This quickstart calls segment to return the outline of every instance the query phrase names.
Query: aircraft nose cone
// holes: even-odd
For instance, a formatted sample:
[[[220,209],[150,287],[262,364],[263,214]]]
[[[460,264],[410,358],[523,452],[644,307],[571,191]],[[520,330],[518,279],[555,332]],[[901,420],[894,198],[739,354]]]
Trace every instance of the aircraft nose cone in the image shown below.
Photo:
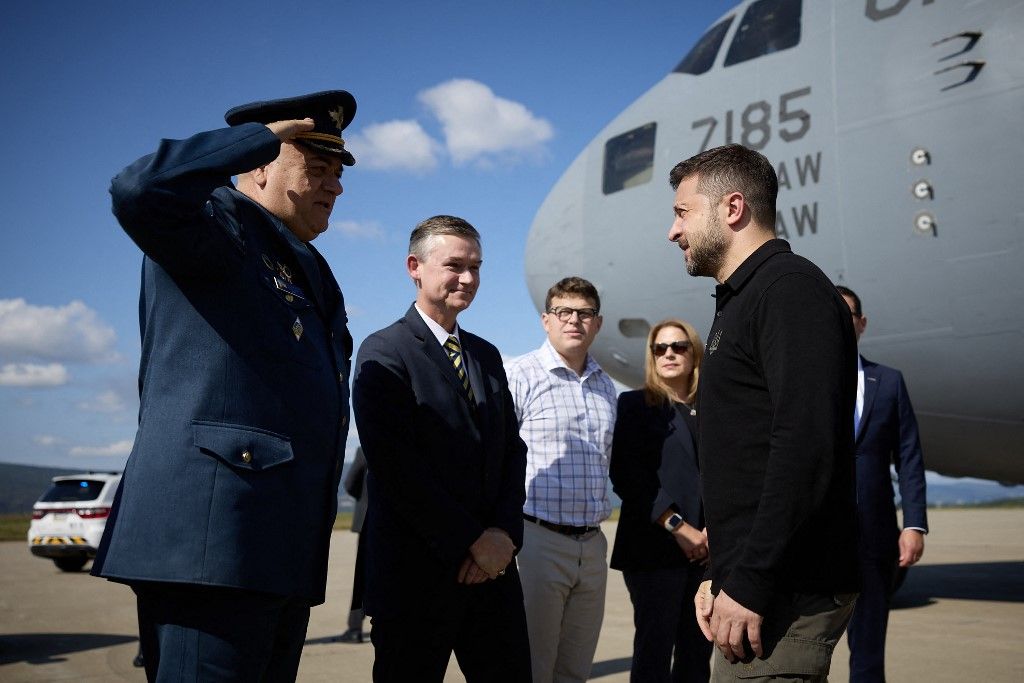
[[[551,191],[537,212],[528,235],[525,253],[525,266],[528,289],[538,311],[542,311],[545,296],[550,286],[564,277],[582,274],[584,263],[584,220],[583,201],[585,188],[582,156],[571,165]]]

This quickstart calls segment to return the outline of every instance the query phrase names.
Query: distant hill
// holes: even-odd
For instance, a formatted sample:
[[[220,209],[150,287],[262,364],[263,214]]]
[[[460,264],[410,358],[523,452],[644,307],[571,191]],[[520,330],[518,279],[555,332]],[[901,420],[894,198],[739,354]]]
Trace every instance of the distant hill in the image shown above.
[[[83,470],[75,470],[2,463],[0,463],[0,514],[11,514],[31,512],[33,504],[48,486],[54,476],[79,473]]]

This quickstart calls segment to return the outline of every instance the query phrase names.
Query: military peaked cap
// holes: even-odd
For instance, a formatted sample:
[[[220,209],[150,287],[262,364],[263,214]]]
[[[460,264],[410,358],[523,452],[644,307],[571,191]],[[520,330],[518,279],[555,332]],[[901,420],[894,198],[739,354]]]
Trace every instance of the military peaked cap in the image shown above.
[[[232,126],[250,122],[267,124],[275,121],[312,118],[315,125],[313,130],[296,134],[295,141],[319,151],[339,156],[344,165],[350,166],[355,163],[354,157],[345,148],[341,132],[351,123],[356,111],[356,101],[351,94],[343,90],[333,90],[314,93],[297,97],[255,102],[234,107],[225,113],[225,121]]]

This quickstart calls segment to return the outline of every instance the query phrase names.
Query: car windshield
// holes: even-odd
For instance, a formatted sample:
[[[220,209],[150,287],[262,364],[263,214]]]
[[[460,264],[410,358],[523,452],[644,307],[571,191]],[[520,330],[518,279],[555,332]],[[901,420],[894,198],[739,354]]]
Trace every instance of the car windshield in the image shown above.
[[[95,500],[99,497],[105,482],[101,480],[75,479],[71,480],[61,480],[52,483],[39,500],[39,502],[82,502]]]

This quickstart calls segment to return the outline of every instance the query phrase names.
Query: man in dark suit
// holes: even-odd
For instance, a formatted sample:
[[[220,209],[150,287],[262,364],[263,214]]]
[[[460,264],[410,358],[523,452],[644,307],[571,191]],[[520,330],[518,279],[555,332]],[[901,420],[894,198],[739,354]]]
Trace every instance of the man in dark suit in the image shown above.
[[[352,595],[346,631],[338,637],[339,642],[356,643],[364,643],[363,623],[365,616],[362,604],[365,553],[362,532],[368,506],[368,498],[365,484],[367,464],[361,447],[356,449],[353,461],[344,476],[342,487],[355,500],[350,531],[358,535],[356,558],[353,573]]]
[[[884,655],[889,603],[894,587],[897,567],[906,568],[916,563],[922,556],[927,525],[924,463],[916,419],[902,375],[898,370],[860,358],[857,404],[855,422],[857,508],[860,528],[860,561],[863,588],[848,628],[851,682],[884,681]],[[858,341],[866,328],[867,318],[863,314],[860,298],[847,287],[837,286],[850,309]],[[890,469],[894,464],[898,475],[904,526],[902,532],[897,523]]]
[[[312,605],[324,602],[329,540],[336,511],[336,495],[348,426],[348,380],[352,345],[341,291],[325,260],[308,242],[327,229],[343,167],[355,163],[339,135],[355,114],[355,99],[343,90],[235,107],[224,116],[231,126],[180,140],[163,140],[157,151],[126,168],[112,181],[113,212],[144,254],[140,306],[142,351],[139,380],[141,402],[138,433],[91,573],[131,585],[137,595],[142,649],[149,680],[294,680]]]
[[[369,508],[365,525],[366,557],[364,608],[372,618],[371,640],[375,648],[374,681],[441,681],[453,650],[468,682],[530,681],[530,659],[521,585],[513,557],[522,544],[526,444],[519,437],[515,413],[500,355],[492,344],[457,327],[456,317],[470,306],[478,288],[481,253],[479,234],[465,219],[437,215],[420,223],[412,232],[406,266],[416,286],[416,301],[401,320],[369,336],[359,349],[353,387],[354,413],[368,467]]]

